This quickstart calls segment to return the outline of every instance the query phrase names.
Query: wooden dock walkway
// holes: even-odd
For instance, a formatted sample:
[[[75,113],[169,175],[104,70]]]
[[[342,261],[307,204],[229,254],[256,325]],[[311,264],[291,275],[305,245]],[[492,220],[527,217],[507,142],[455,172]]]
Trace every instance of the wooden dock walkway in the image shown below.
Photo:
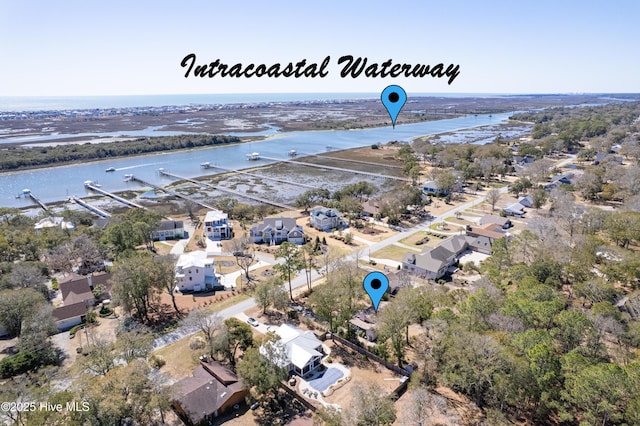
[[[159,170],[159,173],[163,175],[181,180],[185,180],[193,183],[202,187],[204,187],[233,195],[244,198],[249,199],[263,203],[290,210],[295,208],[295,207],[280,203],[274,201],[251,195],[247,194],[227,188],[217,186],[204,182],[198,181],[194,179],[180,176],[169,172],[165,170]]]
[[[70,196],[68,200],[83,207],[92,213],[98,216],[103,218],[107,218],[111,217],[111,213],[108,212],[96,206],[92,205],[78,197]]]
[[[125,199],[96,186],[93,182],[87,180],[84,184],[86,188],[93,191],[98,193],[109,197],[129,207],[133,207],[137,208],[146,209],[145,207],[134,202]]]
[[[317,189],[320,187],[283,179],[264,176],[242,170],[237,170],[231,169],[216,165],[210,164],[205,168],[209,169],[213,168],[222,170],[226,172],[233,172],[250,176],[257,178],[262,179],[288,184],[304,187],[310,189]]]
[[[150,187],[158,191],[166,192],[165,193],[174,197],[186,200],[211,210],[218,210],[216,207],[175,192],[164,188],[160,186],[144,180],[136,177],[132,176],[130,180],[137,182]],[[161,171],[160,172],[161,174],[165,174]]]
[[[380,173],[367,172],[343,168],[318,164],[309,163],[300,161],[285,159],[281,159],[270,157],[261,156],[263,159],[300,165],[332,170],[340,171],[350,173],[363,175],[380,178],[390,179],[411,182],[411,179],[402,177],[388,175],[378,174]]]
[[[28,196],[41,207],[44,211],[48,211],[48,206],[42,201],[33,193],[28,189],[24,189],[22,193]]]
[[[368,165],[379,167],[383,167],[394,168],[402,169],[402,166],[387,164],[381,163],[369,162],[361,160],[350,159],[338,157],[329,156],[317,154],[298,154],[304,156],[310,156],[319,158],[323,159],[344,161]]]

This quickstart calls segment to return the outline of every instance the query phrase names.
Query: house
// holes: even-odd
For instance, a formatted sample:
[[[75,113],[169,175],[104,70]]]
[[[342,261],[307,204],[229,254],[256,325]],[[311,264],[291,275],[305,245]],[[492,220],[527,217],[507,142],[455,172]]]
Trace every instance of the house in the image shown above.
[[[493,243],[498,239],[511,236],[498,224],[490,223],[480,227],[467,227],[466,233],[468,246],[471,250],[486,254],[491,254]]]
[[[362,205],[363,209],[361,213],[362,216],[370,217],[374,217],[380,213],[380,201],[377,199],[367,199]]]
[[[278,244],[286,241],[298,244],[305,244],[305,237],[303,228],[296,224],[296,220],[292,218],[286,218],[280,217],[278,218],[265,218],[263,222],[253,225],[250,229],[250,238],[253,243],[267,243],[271,245]]]
[[[34,225],[36,235],[39,235],[42,230],[48,228],[59,228],[66,231],[71,232],[75,231],[75,226],[73,223],[65,221],[63,217],[46,217],[41,220]]]
[[[599,165],[601,162],[606,161],[614,161],[620,165],[622,165],[623,161],[623,157],[609,153],[598,153],[595,157],[593,163],[593,165]]]
[[[512,163],[515,164],[522,166],[526,166],[533,163],[535,161],[535,157],[528,155],[520,156],[516,155],[512,157]]]
[[[202,362],[193,372],[192,377],[186,378],[176,384],[177,396],[171,403],[172,408],[184,423],[188,425],[210,425],[213,420],[231,409],[237,404],[243,403],[249,391],[239,380],[235,373],[223,366],[217,362]]]
[[[180,239],[184,238],[185,234],[184,226],[182,221],[161,221],[159,225],[151,234],[152,240],[157,241],[163,241],[169,239]]]
[[[228,221],[228,214],[218,210],[213,210],[206,213],[204,224],[204,234],[210,239],[214,240],[231,239],[231,227]]]
[[[551,190],[561,186],[562,184],[569,185],[575,183],[575,175],[570,172],[567,173],[559,174],[552,177],[550,182],[544,185],[543,188],[545,190]]]
[[[214,260],[207,257],[207,253],[203,251],[193,251],[195,252],[181,254],[175,267],[176,288],[181,292],[194,292],[215,290],[221,288],[215,273]]]
[[[444,196],[448,195],[448,191],[439,188],[439,187],[435,181],[428,181],[422,184],[422,192],[427,195]]]
[[[355,329],[357,333],[362,333],[367,340],[374,343],[377,339],[377,334],[375,328],[375,324],[360,318],[358,314],[353,318],[348,321],[354,329]]]
[[[504,229],[511,228],[512,224],[509,218],[499,216],[491,215],[485,215],[479,219],[478,224],[481,225],[492,224],[496,224],[500,226]]]
[[[320,365],[323,357],[322,342],[310,331],[304,332],[296,327],[286,324],[282,324],[275,332],[280,338],[277,344],[281,346],[282,350],[272,362],[276,363],[280,366],[286,368],[288,372],[297,374],[303,376],[313,371]],[[266,356],[270,351],[264,346],[273,344],[273,342],[268,342],[259,348],[260,352]]]
[[[104,286],[103,298],[108,298],[110,293],[111,285],[110,281],[111,277],[111,273],[98,273],[86,276],[72,275],[66,280],[59,283],[59,288],[62,296],[63,306],[54,309],[52,315],[59,330],[66,330],[81,323],[88,310],[96,304],[96,298],[93,291],[99,286]]]
[[[312,227],[327,232],[333,229],[344,226],[344,222],[341,218],[338,210],[333,208],[328,208],[321,206],[316,206],[311,210],[310,217],[310,223]]]
[[[526,195],[528,196],[522,196],[518,198],[518,203],[519,203],[525,207],[530,208],[532,208],[534,204],[533,201],[533,197],[530,195]]]
[[[402,261],[402,268],[412,273],[434,280],[443,277],[447,271],[457,260],[459,256],[467,250],[468,246],[467,240],[464,235],[456,235],[446,239],[435,248],[426,247],[420,254],[406,253]]]
[[[525,213],[523,205],[519,203],[515,203],[508,206],[504,209],[504,211],[508,216],[523,217]]]

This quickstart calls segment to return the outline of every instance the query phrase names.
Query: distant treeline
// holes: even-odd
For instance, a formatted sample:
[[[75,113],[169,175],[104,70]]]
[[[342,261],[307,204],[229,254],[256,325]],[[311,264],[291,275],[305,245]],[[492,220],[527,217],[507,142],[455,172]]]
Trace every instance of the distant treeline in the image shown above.
[[[65,144],[48,147],[12,147],[3,150],[0,160],[0,171],[4,171],[81,161],[86,161],[120,157],[166,151],[240,142],[241,138],[228,136],[194,135],[181,135],[164,137],[142,138],[134,140],[103,143]]]

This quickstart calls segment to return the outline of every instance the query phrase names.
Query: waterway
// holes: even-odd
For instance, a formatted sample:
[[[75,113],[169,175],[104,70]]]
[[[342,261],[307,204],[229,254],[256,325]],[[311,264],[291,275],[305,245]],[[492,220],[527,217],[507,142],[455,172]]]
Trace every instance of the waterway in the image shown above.
[[[81,197],[87,195],[83,181],[91,180],[102,185],[103,189],[112,192],[139,188],[139,184],[122,181],[124,174],[134,174],[144,179],[161,185],[169,183],[171,179],[159,176],[157,170],[162,167],[176,174],[187,177],[195,177],[205,174],[213,174],[212,170],[202,170],[199,163],[208,162],[234,169],[245,168],[273,163],[267,160],[248,161],[245,155],[256,152],[268,157],[287,158],[288,150],[296,150],[300,155],[325,152],[329,149],[348,149],[396,140],[405,141],[421,136],[501,123],[506,121],[512,113],[488,115],[473,115],[450,119],[425,122],[389,127],[358,130],[290,132],[273,135],[262,141],[176,152],[159,153],[138,157],[132,157],[0,174],[0,207],[25,207],[33,205],[31,199],[15,197],[28,188],[44,202],[65,200],[72,195]],[[115,168],[116,172],[104,172],[109,167]]]

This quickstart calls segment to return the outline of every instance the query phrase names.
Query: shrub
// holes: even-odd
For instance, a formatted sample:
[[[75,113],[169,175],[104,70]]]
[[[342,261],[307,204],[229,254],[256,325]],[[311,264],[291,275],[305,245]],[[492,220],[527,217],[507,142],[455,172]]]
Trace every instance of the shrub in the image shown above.
[[[70,338],[73,338],[78,330],[82,329],[81,328],[86,326],[86,324],[84,323],[82,323],[75,326],[70,329]]]
[[[59,289],[58,281],[57,278],[52,278],[51,282],[52,284],[52,288],[54,291],[58,291]]]
[[[165,365],[166,361],[162,356],[158,355],[152,355],[149,359],[149,363],[153,368],[157,368],[158,369]]]
[[[327,357],[326,360],[327,363],[332,363],[333,361],[331,357]]]

